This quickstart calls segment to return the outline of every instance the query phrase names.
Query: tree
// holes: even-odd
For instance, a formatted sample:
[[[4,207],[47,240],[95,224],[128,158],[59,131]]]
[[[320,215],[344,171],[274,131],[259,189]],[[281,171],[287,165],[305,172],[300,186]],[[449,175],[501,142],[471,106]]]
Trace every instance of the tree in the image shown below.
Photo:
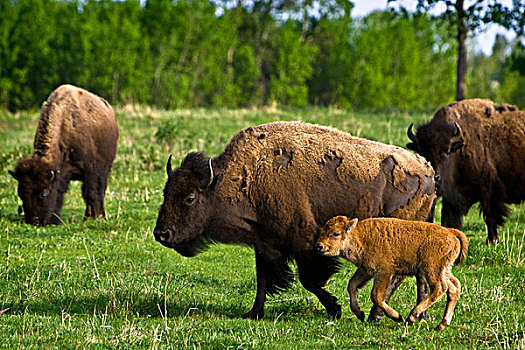
[[[466,44],[469,31],[474,31],[482,29],[484,25],[492,23],[499,24],[509,29],[513,29],[518,33],[523,33],[524,12],[525,6],[522,0],[513,0],[512,7],[506,7],[500,1],[490,0],[474,0],[470,1],[460,0],[453,1],[449,0],[418,0],[417,11],[428,11],[439,5],[445,6],[446,10],[438,16],[447,20],[455,30],[457,46],[456,100],[466,99],[467,52],[467,48]],[[389,3],[403,0],[388,0]],[[407,12],[403,7],[401,12]]]

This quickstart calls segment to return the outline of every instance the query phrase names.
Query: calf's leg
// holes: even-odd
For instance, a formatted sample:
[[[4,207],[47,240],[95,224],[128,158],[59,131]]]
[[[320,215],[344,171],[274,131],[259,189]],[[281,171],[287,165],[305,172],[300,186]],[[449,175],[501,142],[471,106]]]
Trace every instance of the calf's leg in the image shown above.
[[[430,292],[428,296],[424,299],[414,308],[413,308],[406,321],[405,325],[412,325],[418,317],[440,298],[447,290],[447,284],[443,278],[443,277],[432,278],[427,275],[427,280],[429,287]],[[437,276],[443,276],[443,273],[440,272]]]
[[[391,278],[390,282],[387,287],[385,291],[385,302],[388,303],[390,298],[394,292],[401,284],[405,280],[405,276],[398,275]],[[380,320],[384,315],[384,313],[381,307],[374,303],[369,315],[368,320],[370,322],[375,322]]]
[[[374,303],[384,311],[387,316],[397,322],[402,322],[403,320],[401,315],[395,310],[389,306],[385,300],[385,293],[390,283],[393,276],[389,274],[383,274],[379,274],[375,277],[374,284],[372,290],[371,296]]]
[[[416,305],[420,303],[421,301],[427,297],[428,293],[428,285],[426,279],[425,279],[423,274],[416,274],[417,288],[417,301]],[[419,315],[419,320],[422,320],[427,318],[427,316],[426,311]]]
[[[459,297],[461,286],[459,280],[452,275],[450,271],[447,271],[446,276],[447,284],[448,288],[447,293],[447,302],[445,312],[442,320],[440,324],[436,328],[436,330],[442,330],[450,324],[454,311],[454,309]]]
[[[365,317],[364,313],[360,308],[358,302],[358,289],[365,285],[373,276],[367,274],[362,270],[358,268],[348,283],[347,290],[350,296],[351,304],[351,309],[360,321],[364,321]]]

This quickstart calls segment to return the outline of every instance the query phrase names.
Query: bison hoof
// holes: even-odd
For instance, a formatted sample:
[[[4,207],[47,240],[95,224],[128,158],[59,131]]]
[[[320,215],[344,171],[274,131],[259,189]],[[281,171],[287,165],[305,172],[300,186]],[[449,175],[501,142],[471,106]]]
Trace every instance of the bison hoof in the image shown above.
[[[340,305],[338,304],[336,304],[334,308],[331,310],[327,310],[328,315],[333,318],[336,319],[340,319],[342,315],[342,310]]]
[[[356,315],[358,319],[362,322],[366,321],[365,320],[365,314],[362,310],[359,315]]]
[[[440,323],[436,328],[435,326],[435,330],[438,331],[445,329],[447,325],[442,323]]]
[[[242,319],[246,319],[257,320],[262,319],[264,316],[264,311],[260,311],[252,309],[242,317],[244,318]]]
[[[402,323],[403,322],[403,318],[400,314],[398,317],[398,318],[393,319],[394,321],[398,323]]]
[[[428,319],[428,316],[426,311],[424,311],[424,312],[420,314],[418,318],[419,320],[420,321]]]
[[[367,321],[372,323],[375,322],[379,322],[381,320],[382,316],[374,315],[369,315]]]
[[[410,326],[414,324],[414,320],[413,322],[410,318],[405,321],[405,326]]]

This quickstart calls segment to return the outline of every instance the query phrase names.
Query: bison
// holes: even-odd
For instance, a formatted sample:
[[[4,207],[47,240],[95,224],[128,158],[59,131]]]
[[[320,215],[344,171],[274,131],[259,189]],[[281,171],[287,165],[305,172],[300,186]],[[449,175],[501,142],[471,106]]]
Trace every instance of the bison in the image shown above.
[[[51,224],[59,224],[61,220],[59,216],[63,205],[64,195],[67,191],[71,180],[83,181],[82,195],[86,205],[85,218],[105,216],[104,201],[108,178],[116,152],[118,135],[118,128],[114,111],[107,101],[83,89],[70,85],[62,85],[52,92],[48,99],[43,105],[34,141],[34,151],[31,158],[24,159],[17,164],[14,171],[8,171],[18,182],[18,195],[22,200],[26,223],[43,226]]]
[[[497,227],[502,226],[509,211],[506,203],[521,203],[525,198],[525,111],[520,111],[516,107],[505,104],[498,105],[488,100],[472,99],[453,103],[438,110],[429,122],[418,127],[414,135],[411,124],[407,132],[411,141],[406,147],[424,156],[430,162],[436,171],[438,193],[442,198],[442,225],[461,229],[463,217],[474,203],[479,202],[488,231],[487,243],[498,242]]]
[[[319,229],[331,217],[342,213],[363,219],[374,216],[390,216],[424,221],[428,216],[435,196],[434,173],[430,165],[422,158],[400,148],[354,137],[334,129],[297,122],[275,122],[243,130],[233,137],[221,155],[215,158],[207,158],[203,153],[189,153],[176,171],[171,168],[171,155],[166,167],[168,178],[164,191],[164,198],[153,234],[157,241],[187,257],[192,257],[214,242],[239,244],[254,247],[256,261],[257,291],[253,308],[243,317],[253,319],[263,318],[266,296],[283,291],[295,280],[288,263],[295,259],[300,282],[307,290],[315,294],[332,317],[341,317],[341,308],[335,297],[322,288],[328,279],[338,270],[340,263],[337,258],[321,256],[314,248]],[[380,318],[380,310],[375,307],[371,314]]]
[[[429,285],[429,294],[412,310],[405,324],[410,325],[446,292],[447,296],[446,310],[442,320],[436,329],[441,330],[450,324],[460,292],[460,283],[451,273],[452,263],[462,263],[466,257],[468,249],[468,240],[461,231],[426,222],[410,221],[391,218],[371,218],[360,221],[337,215],[326,223],[316,244],[316,249],[321,253],[328,256],[342,256],[357,266],[357,270],[349,281],[347,289],[350,295],[352,312],[363,322],[365,317],[358,304],[357,291],[373,278],[374,282],[371,294],[373,302],[381,308],[392,320],[402,323],[403,319],[399,313],[388,305],[385,299],[386,290],[391,279],[397,275],[417,276],[418,284],[425,283]]]

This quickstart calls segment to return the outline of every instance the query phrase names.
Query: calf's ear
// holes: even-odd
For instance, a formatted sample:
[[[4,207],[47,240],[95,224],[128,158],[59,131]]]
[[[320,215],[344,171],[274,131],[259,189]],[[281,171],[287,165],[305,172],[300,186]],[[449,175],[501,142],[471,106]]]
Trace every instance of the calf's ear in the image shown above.
[[[356,218],[353,219],[348,222],[346,233],[347,232],[348,234],[351,230],[355,228],[358,222],[358,219]]]

